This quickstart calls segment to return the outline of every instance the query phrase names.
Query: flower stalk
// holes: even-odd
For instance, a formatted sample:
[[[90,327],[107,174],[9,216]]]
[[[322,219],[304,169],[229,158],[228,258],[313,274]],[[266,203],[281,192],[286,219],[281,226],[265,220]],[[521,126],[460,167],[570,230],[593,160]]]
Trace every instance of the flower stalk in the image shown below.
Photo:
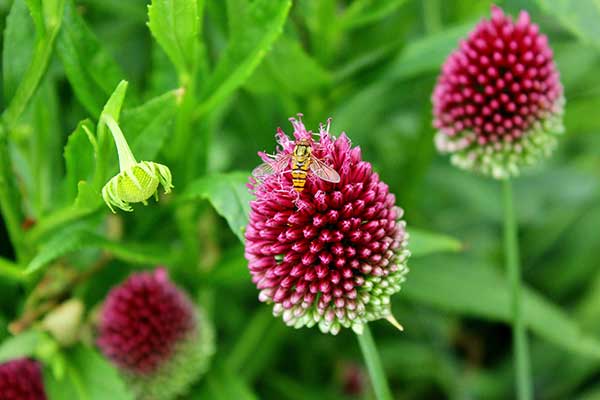
[[[522,294],[521,275],[519,259],[519,252],[517,232],[517,226],[514,209],[512,187],[512,182],[506,178],[503,182],[504,224],[504,237],[505,253],[507,273],[510,285],[511,299],[511,311],[513,319],[513,337],[514,357],[516,368],[517,390],[517,398],[520,400],[527,400],[532,398],[532,391],[531,376],[529,354],[525,323],[522,308],[521,298]]]
[[[364,324],[362,334],[356,334],[367,367],[373,389],[378,400],[392,400],[393,398],[387,382],[387,378],[385,373],[373,338],[369,329],[368,324]]]

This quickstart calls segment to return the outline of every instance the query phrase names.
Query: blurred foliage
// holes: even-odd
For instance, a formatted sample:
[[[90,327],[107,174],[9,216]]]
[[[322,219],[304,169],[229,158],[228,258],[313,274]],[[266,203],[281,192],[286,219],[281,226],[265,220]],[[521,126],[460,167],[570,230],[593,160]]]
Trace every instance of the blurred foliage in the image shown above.
[[[52,399],[130,398],[113,368],[93,348],[92,332],[82,332],[82,344],[65,350],[38,327],[40,305],[74,296],[85,300],[89,327],[106,292],[133,270],[165,263],[173,276],[212,317],[218,331],[218,350],[212,370],[194,386],[190,398],[223,399],[371,399],[364,377],[355,388],[349,370],[365,374],[356,340],[350,331],[333,338],[309,329],[294,331],[270,316],[269,307],[260,304],[246,268],[241,240],[249,196],[244,189],[244,178],[259,161],[257,150],[273,151],[275,128],[291,129],[286,119],[301,111],[309,128],[332,116],[334,133],[346,131],[397,196],[413,234],[411,270],[403,291],[394,297],[393,310],[406,329],[402,335],[382,321],[371,324],[396,399],[511,398],[513,383],[508,293],[502,266],[500,185],[453,168],[433,150],[430,96],[440,64],[478,19],[488,15],[491,1],[459,0],[205,0],[157,1],[148,11],[145,0],[2,0],[2,128],[0,132],[0,198],[4,224],[0,266],[0,360],[32,354],[44,361],[47,387]],[[592,0],[508,0],[496,2],[513,15],[525,8],[550,38],[567,95],[566,132],[557,155],[516,181],[522,257],[526,283],[525,314],[533,344],[532,359],[537,399],[596,398],[600,395],[600,230],[600,73],[600,3]],[[97,193],[106,180],[117,171],[116,151],[99,118],[103,111],[117,116],[136,156],[171,166],[176,192],[157,203],[112,217]],[[9,323],[30,316],[24,332],[11,338]],[[128,94],[118,92],[106,103],[121,79],[129,82]]]

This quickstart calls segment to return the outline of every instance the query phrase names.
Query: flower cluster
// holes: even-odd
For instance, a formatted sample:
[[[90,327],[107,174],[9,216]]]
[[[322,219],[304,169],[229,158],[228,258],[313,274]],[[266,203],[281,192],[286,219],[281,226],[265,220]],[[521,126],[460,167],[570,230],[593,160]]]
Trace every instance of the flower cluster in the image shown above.
[[[171,399],[185,392],[191,383],[207,370],[213,351],[213,337],[212,328],[181,290],[173,285],[164,269],[159,268],[153,272],[146,272],[134,274],[125,282],[111,291],[106,300],[102,310],[99,332],[98,344],[103,353],[117,365],[131,385],[139,398],[148,398],[162,400]]]
[[[336,334],[342,327],[351,328],[360,333],[366,322],[383,318],[394,321],[390,309],[390,296],[399,291],[407,271],[406,262],[409,255],[403,211],[395,205],[395,198],[373,170],[371,164],[362,160],[360,148],[353,147],[345,133],[338,138],[329,135],[329,125],[321,127],[318,141],[313,140],[312,133],[306,130],[301,120],[292,119],[295,141],[290,140],[279,128],[277,136],[280,147],[276,158],[290,157],[297,141],[306,140],[310,143],[313,156],[337,171],[340,176],[339,183],[326,182],[309,171],[304,189],[299,193],[293,190],[292,178],[289,171],[268,175],[259,179],[252,178],[249,185],[256,198],[251,204],[251,211],[246,232],[245,254],[253,280],[260,292],[259,300],[274,304],[273,311],[276,316],[281,315],[286,324],[297,327],[318,325],[322,332]],[[263,154],[263,161],[273,162]]]
[[[0,364],[0,400],[46,400],[46,396],[41,372],[41,368],[38,362],[28,359],[23,358],[13,360]]]
[[[522,166],[532,164],[549,155],[556,146],[557,136],[563,132],[562,118],[564,105],[563,90],[546,36],[539,33],[538,26],[531,23],[528,12],[522,11],[515,22],[499,8],[493,6],[491,20],[483,20],[445,61],[433,94],[434,126],[439,130],[434,141],[441,152],[452,154],[452,162],[458,166],[498,178],[504,178],[518,174]]]

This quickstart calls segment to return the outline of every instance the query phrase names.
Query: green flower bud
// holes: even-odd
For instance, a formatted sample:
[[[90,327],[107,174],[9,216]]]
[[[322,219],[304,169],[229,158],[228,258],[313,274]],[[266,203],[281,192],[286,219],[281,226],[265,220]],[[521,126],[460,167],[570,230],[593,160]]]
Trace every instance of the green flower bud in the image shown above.
[[[113,135],[118,151],[120,167],[120,172],[106,183],[102,190],[102,197],[113,213],[115,213],[114,206],[125,211],[134,211],[129,203],[142,203],[147,206],[147,200],[153,195],[158,201],[158,188],[159,184],[162,186],[165,194],[169,193],[173,187],[172,182],[172,176],[168,167],[161,164],[149,161],[145,161],[137,162],[130,149],[126,141],[122,132],[116,122],[112,117],[108,116],[103,119]]]
[[[158,201],[158,185],[162,185],[165,194],[169,193],[173,187],[171,173],[168,167],[154,162],[143,161],[133,165],[122,171],[111,179],[102,189],[102,194],[104,201],[114,213],[113,205],[125,211],[131,211],[133,210],[129,203],[136,203],[140,202],[147,206],[147,201],[153,194]]]

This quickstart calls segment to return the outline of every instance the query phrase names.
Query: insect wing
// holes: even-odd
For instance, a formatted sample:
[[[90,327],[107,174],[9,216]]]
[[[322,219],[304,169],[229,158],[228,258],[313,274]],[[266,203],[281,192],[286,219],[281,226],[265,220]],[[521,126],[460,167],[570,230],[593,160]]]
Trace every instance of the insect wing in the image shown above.
[[[266,176],[268,176],[276,172],[274,170],[270,163],[264,163],[262,164],[261,164],[252,171],[252,175],[256,178],[262,178]]]
[[[260,165],[253,170],[252,175],[256,178],[262,178],[276,173],[280,173],[284,171],[287,167],[291,158],[291,153],[286,155],[282,156],[270,163],[266,162]]]
[[[292,158],[292,154],[288,154],[281,156],[277,159],[271,164],[274,170],[274,172],[278,173],[282,173],[283,172],[287,169]]]
[[[323,162],[313,157],[311,161],[310,167],[312,172],[321,179],[329,182],[336,183],[340,182],[341,179],[338,173],[332,168],[328,166]]]

